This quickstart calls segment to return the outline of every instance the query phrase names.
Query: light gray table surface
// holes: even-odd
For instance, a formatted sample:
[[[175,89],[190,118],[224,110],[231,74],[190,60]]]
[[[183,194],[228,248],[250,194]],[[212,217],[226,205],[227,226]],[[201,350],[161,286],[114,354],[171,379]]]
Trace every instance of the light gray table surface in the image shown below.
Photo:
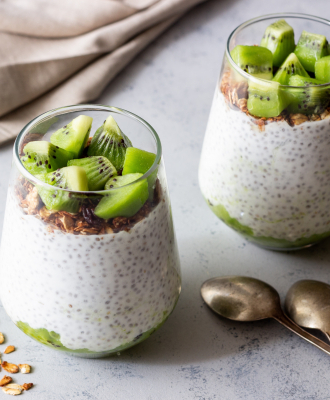
[[[330,357],[271,320],[253,323],[238,323],[216,317],[204,304],[200,296],[200,286],[204,280],[219,275],[237,274],[252,276],[266,281],[278,289],[282,300],[291,284],[300,279],[317,279],[330,283],[330,239],[309,249],[292,253],[277,253],[260,249],[247,242],[220,222],[208,209],[199,191],[197,175],[202,143],[210,107],[227,37],[234,27],[252,17],[272,12],[297,11],[329,17],[328,0],[268,1],[219,0],[206,2],[192,10],[132,62],[109,86],[96,103],[115,105],[129,110],[143,117],[155,127],[162,141],[183,273],[182,295],[175,310],[165,325],[145,342],[117,356],[96,360],[86,360],[65,355],[39,345],[19,331],[0,307],[0,330],[6,334],[9,343],[17,346],[17,351],[7,356],[6,361],[30,363],[33,367],[33,374],[16,376],[16,382],[34,382],[35,388],[23,394],[26,398],[47,400],[74,399],[116,399],[120,400],[197,399],[228,399],[275,400],[280,399],[319,400],[330,399],[329,380]],[[0,229],[2,228],[8,179],[11,163],[12,144],[0,149]]]

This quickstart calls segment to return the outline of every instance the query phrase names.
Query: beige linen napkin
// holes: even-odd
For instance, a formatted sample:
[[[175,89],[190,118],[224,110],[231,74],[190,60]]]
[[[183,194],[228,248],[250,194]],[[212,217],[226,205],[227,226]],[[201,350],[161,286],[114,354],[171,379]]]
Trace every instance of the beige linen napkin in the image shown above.
[[[53,2],[48,0],[0,0],[0,145],[14,138],[28,121],[45,111],[62,106],[87,102],[96,99],[111,80],[122,69],[144,48],[188,10],[195,5],[206,0],[57,0]]]

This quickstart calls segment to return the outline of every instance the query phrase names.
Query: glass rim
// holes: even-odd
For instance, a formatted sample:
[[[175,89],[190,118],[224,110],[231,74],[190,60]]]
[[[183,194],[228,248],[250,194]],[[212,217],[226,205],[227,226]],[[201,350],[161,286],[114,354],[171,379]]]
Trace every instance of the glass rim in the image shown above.
[[[288,12],[278,13],[267,14],[247,20],[235,28],[228,37],[226,47],[225,54],[231,65],[235,69],[237,73],[244,76],[246,79],[251,80],[256,83],[261,82],[274,82],[271,80],[267,80],[260,78],[255,77],[244,71],[235,63],[231,56],[229,48],[230,43],[234,35],[242,30],[247,27],[257,22],[263,21],[276,18],[282,19],[283,18],[292,18],[309,20],[321,23],[330,27],[330,20],[323,18],[307,14],[302,13]],[[330,86],[330,82],[318,85],[299,86],[295,86],[285,85],[279,84],[279,87],[286,88],[304,89],[314,87],[322,88]]]
[[[20,173],[27,179],[36,185],[45,187],[54,190],[54,189],[65,192],[90,195],[103,195],[106,193],[127,187],[137,183],[149,177],[157,168],[162,156],[162,147],[160,139],[156,131],[147,121],[135,114],[122,108],[99,104],[80,104],[78,105],[73,105],[56,108],[43,113],[33,119],[25,125],[16,138],[13,149],[13,159]],[[29,172],[22,163],[20,157],[20,147],[22,139],[27,132],[38,124],[56,116],[80,111],[109,111],[123,115],[137,121],[147,128],[155,140],[157,149],[156,157],[153,164],[146,173],[136,180],[123,186],[95,191],[78,191],[67,189],[65,189],[50,185],[40,180]]]

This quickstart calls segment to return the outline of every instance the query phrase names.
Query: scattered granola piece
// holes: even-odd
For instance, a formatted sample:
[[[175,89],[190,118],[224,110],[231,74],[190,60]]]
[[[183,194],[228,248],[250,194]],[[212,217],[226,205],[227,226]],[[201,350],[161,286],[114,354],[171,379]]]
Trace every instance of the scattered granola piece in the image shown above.
[[[246,112],[247,110],[247,99],[243,98],[242,98],[238,100],[238,104],[237,104],[240,109],[242,112]]]
[[[25,374],[30,373],[31,369],[30,365],[26,364],[18,364],[19,369],[20,367],[21,373]]]
[[[299,113],[297,114],[290,114],[290,118],[294,125],[299,125],[309,120],[307,116],[303,114]]]
[[[33,385],[33,383],[24,383],[22,386],[24,390],[29,390]]]
[[[7,346],[7,347],[4,352],[4,354],[8,354],[14,351],[15,351],[15,347],[11,345]]]
[[[3,392],[7,394],[16,396],[21,394],[23,390],[23,387],[19,385],[11,384],[8,385],[2,388]],[[10,387],[13,385],[14,385],[14,387]]]
[[[1,345],[4,341],[4,336],[0,331],[0,343]]]
[[[6,362],[7,361],[3,361],[1,365],[3,369],[5,369],[7,372],[12,373],[17,373],[19,370],[18,366],[14,364]]]
[[[2,387],[8,384],[12,381],[12,378],[8,376],[5,375],[0,381],[0,387]]]

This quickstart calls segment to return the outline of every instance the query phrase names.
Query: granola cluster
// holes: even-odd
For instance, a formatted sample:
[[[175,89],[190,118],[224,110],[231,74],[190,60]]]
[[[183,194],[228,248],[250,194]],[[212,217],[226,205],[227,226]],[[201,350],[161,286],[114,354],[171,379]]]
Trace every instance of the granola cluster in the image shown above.
[[[261,117],[257,117],[250,114],[247,108],[248,90],[248,83],[245,81],[240,81],[234,80],[231,71],[226,71],[223,75],[220,85],[220,89],[224,96],[226,101],[232,109],[240,110],[250,117],[255,124],[262,130],[266,124],[278,121],[286,121],[290,126],[299,125],[307,121],[317,121],[330,118],[330,107],[320,114],[313,114],[308,116],[300,113],[294,114],[288,114],[285,110],[278,116],[269,118]]]
[[[124,230],[128,232],[134,225],[146,217],[160,201],[161,193],[161,185],[157,179],[153,202],[147,201],[135,216],[129,218],[123,217],[118,217],[106,220],[99,218],[93,213],[98,201],[92,198],[83,200],[78,213],[74,214],[64,211],[48,210],[44,205],[39,195],[36,187],[21,175],[15,188],[15,193],[19,200],[19,205],[27,215],[34,215],[47,224],[47,230],[52,233],[56,230],[60,230],[67,233],[86,235],[99,235],[118,232]]]
[[[5,394],[12,395],[16,396],[21,394],[25,391],[29,390],[33,385],[33,383],[25,383],[21,385],[12,382],[12,377],[5,375],[0,379],[0,386],[2,390]],[[16,374],[20,371],[23,374],[29,374],[31,371],[31,366],[27,364],[18,364],[18,365],[4,361],[2,362],[0,358],[0,364],[2,369],[8,373],[12,374]],[[15,346],[9,344],[4,351],[4,354],[8,354],[15,351]],[[3,335],[0,331],[0,344],[3,344],[5,340]]]

